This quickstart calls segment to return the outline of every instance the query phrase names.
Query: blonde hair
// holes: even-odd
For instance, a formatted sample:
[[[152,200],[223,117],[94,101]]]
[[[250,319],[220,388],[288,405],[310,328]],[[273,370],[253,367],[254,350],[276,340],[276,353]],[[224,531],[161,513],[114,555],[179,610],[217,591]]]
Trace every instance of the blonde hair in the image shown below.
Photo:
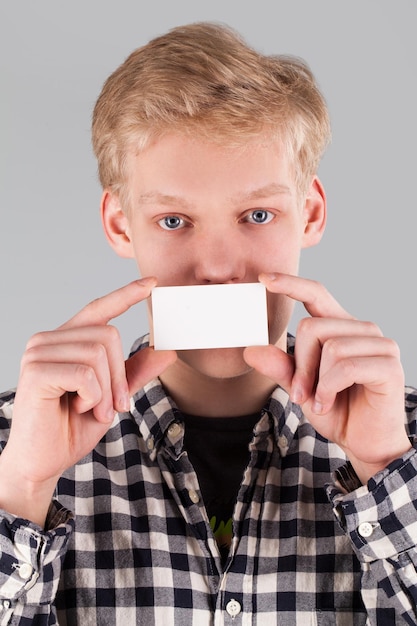
[[[94,108],[92,130],[93,147],[98,163],[99,176],[102,186],[122,195],[128,175],[127,158],[132,151],[139,152],[147,147],[152,141],[168,132],[186,133],[196,137],[230,146],[242,145],[250,141],[282,140],[294,165],[297,185],[301,189],[307,185],[316,172],[322,155],[330,139],[330,125],[326,103],[309,68],[304,61],[296,57],[263,55],[247,45],[237,33],[227,26],[213,23],[195,23],[175,28],[134,51],[107,79]]]

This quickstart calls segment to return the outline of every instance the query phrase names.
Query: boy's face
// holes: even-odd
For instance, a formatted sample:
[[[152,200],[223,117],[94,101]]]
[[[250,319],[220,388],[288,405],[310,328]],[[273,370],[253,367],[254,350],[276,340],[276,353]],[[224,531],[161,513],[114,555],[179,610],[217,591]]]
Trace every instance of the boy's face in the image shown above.
[[[257,282],[260,272],[297,273],[301,248],[318,242],[325,223],[325,199],[320,183],[315,178],[307,197],[301,198],[296,189],[293,170],[287,157],[278,143],[250,144],[238,149],[224,148],[180,135],[166,135],[137,156],[131,155],[129,187],[130,203],[128,211],[122,211],[117,197],[104,193],[102,207],[104,226],[111,245],[121,256],[134,256],[142,276],[156,275],[159,285],[189,285],[219,283]],[[206,375],[217,377],[235,377],[248,369],[242,357],[242,349],[182,351],[179,358]],[[292,310],[292,302],[285,296],[268,294],[268,307],[270,342],[285,348],[287,326]]]

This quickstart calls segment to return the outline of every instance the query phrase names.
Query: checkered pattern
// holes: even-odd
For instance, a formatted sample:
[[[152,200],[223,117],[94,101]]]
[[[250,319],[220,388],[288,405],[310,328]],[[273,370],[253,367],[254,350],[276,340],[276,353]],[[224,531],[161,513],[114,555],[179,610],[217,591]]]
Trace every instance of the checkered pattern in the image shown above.
[[[251,455],[237,499],[234,516],[234,535],[229,558],[223,570],[218,549],[207,519],[196,476],[183,447],[183,429],[168,429],[173,422],[182,423],[181,415],[155,379],[132,399],[131,412],[117,416],[109,432],[91,453],[61,478],[49,513],[47,532],[3,512],[0,517],[0,624],[47,624],[112,625],[245,626],[249,625],[338,626],[417,624],[415,608],[417,601],[417,456],[414,450],[370,481],[367,487],[360,485],[339,448],[318,435],[282,389],[277,388],[258,422],[250,448]],[[7,438],[14,397],[12,393],[1,396],[0,425],[3,429],[2,446]],[[406,405],[411,438],[416,435],[417,391],[406,389]],[[366,538],[359,531],[364,522],[373,530]]]

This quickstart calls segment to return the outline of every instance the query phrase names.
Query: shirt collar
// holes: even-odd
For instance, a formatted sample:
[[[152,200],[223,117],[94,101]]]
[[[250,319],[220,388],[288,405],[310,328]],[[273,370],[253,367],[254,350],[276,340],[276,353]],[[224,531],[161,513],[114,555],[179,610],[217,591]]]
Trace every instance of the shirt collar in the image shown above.
[[[157,377],[151,381],[141,389],[132,397],[131,412],[136,421],[149,453],[151,457],[155,457],[158,449],[163,441],[167,436],[167,431],[173,423],[182,421],[181,413],[173,401],[165,392],[160,381]],[[296,432],[300,421],[303,415],[300,407],[292,403],[286,391],[282,388],[277,386],[266,404],[260,420],[255,428],[255,435],[268,430],[273,434],[282,457],[286,455]],[[167,450],[174,457],[178,457],[182,452],[182,433],[175,429],[176,436],[167,438]],[[130,356],[139,350],[149,346],[149,338],[148,334],[136,341],[132,348]],[[293,352],[294,338],[288,335],[288,351]]]

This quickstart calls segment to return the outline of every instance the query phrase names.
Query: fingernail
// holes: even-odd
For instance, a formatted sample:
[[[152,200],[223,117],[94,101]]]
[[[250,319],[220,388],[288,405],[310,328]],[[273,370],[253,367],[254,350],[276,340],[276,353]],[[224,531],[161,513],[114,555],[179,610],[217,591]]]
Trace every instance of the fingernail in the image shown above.
[[[321,414],[323,411],[323,407],[322,403],[317,400],[313,401],[312,410],[315,414]]]
[[[113,422],[116,412],[114,408],[112,407],[111,407],[106,411],[105,418],[107,423],[109,423]]]
[[[268,280],[273,281],[277,279],[277,274],[275,273],[264,273],[260,276],[263,277],[264,277]]]
[[[121,410],[125,412],[129,412],[130,410],[130,396],[127,392],[126,394],[123,394],[120,399],[120,404]]]
[[[302,400],[302,393],[301,389],[297,388],[295,388],[295,389],[291,391],[291,398],[292,402],[296,404],[300,404]]]
[[[157,280],[156,278],[151,276],[152,277],[148,277],[142,278],[137,280],[137,283],[141,286],[148,287],[152,287],[156,286],[157,282]]]

